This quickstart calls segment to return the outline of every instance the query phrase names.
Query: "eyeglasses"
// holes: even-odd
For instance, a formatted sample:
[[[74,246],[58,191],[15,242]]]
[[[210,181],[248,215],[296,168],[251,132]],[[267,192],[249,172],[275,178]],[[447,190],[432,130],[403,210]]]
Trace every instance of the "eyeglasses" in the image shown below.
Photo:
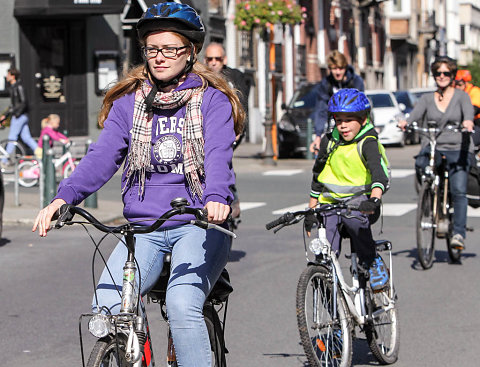
[[[433,72],[433,76],[436,77],[438,77],[443,74],[445,77],[449,77],[449,79],[452,75],[453,74],[449,71],[445,72],[441,71],[435,71],[437,72]]]
[[[216,60],[218,62],[223,62],[224,58],[225,57],[205,57],[205,58],[207,62],[212,62],[210,61]]]
[[[143,55],[144,53],[145,58],[149,59],[157,57],[159,52],[166,58],[174,58],[178,55],[178,51],[186,48],[189,46],[184,46],[180,47],[166,47],[159,49],[161,48],[151,47],[142,47]]]

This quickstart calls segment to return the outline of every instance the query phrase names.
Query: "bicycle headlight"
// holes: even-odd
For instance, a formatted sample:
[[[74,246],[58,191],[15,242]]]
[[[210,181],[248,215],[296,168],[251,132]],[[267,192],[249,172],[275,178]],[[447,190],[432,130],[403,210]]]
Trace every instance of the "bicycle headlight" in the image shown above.
[[[309,247],[310,251],[314,254],[316,255],[320,255],[322,251],[322,244],[320,240],[321,239],[315,238],[310,242]]]
[[[107,316],[102,314],[95,314],[90,320],[88,326],[89,332],[94,336],[98,338],[100,338],[104,337],[109,334],[110,328],[110,324],[109,320]]]

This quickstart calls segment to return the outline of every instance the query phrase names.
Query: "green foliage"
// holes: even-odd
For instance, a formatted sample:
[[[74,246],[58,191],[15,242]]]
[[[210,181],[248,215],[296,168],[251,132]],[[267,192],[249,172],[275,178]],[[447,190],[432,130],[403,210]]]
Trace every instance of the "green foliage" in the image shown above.
[[[468,69],[472,75],[472,79],[471,83],[477,86],[480,86],[480,55],[476,54],[474,57],[472,62],[466,66],[466,69]]]
[[[294,24],[301,23],[306,16],[305,9],[296,4],[294,0],[250,0],[237,4],[234,22],[239,30],[250,30],[256,26],[265,27],[278,23],[285,24]]]

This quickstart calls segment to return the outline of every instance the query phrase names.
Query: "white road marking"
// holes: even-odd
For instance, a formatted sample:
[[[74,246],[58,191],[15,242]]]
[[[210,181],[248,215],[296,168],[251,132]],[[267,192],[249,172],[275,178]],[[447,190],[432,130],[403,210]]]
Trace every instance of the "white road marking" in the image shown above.
[[[250,210],[248,209],[253,209],[264,206],[267,204],[264,202],[244,202],[240,201],[240,207],[241,211]]]
[[[386,216],[402,216],[413,210],[416,210],[417,204],[403,204],[389,203],[385,203],[387,204],[383,204],[383,215]]]
[[[266,176],[291,176],[302,173],[304,171],[301,169],[292,169],[290,170],[271,170],[263,172],[263,175]]]
[[[391,170],[392,178],[404,178],[415,174],[415,170],[413,169],[393,169]]]

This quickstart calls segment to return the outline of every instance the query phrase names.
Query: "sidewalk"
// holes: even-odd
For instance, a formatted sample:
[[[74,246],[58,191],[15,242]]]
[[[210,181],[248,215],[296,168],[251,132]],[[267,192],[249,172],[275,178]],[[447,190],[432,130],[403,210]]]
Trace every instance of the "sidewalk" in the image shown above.
[[[275,165],[265,164],[261,156],[262,148],[261,144],[242,143],[234,153],[234,167],[237,174],[244,172],[262,172],[268,170],[280,170],[306,168],[310,170],[314,161],[308,161],[304,159],[290,159],[277,161]],[[21,189],[19,196],[20,206],[15,206],[13,191],[13,183],[8,183],[8,188],[5,193],[5,201],[3,215],[3,221],[4,225],[24,224],[32,224],[39,210],[40,206],[39,191],[38,186],[27,189]],[[122,219],[123,203],[119,200],[108,200],[102,199],[101,190],[98,196],[98,205],[97,209],[87,208],[95,218],[103,222],[109,222]],[[82,208],[85,205],[81,204]]]

